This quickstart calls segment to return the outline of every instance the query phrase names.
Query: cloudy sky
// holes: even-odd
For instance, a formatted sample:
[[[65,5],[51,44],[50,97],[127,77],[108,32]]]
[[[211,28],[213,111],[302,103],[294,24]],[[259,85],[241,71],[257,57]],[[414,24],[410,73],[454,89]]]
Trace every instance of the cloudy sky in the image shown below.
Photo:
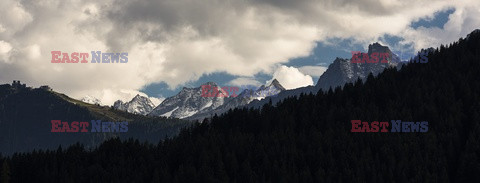
[[[480,27],[480,1],[475,0],[319,0],[290,1],[286,0],[103,0],[80,1],[76,0],[0,0],[0,83],[10,83],[14,80],[20,80],[30,86],[50,85],[53,89],[76,98],[81,98],[88,95],[101,99],[103,103],[111,105],[117,99],[128,100],[138,93],[155,98],[164,98],[175,94],[183,87],[196,87],[208,81],[216,82],[221,85],[262,85],[275,78],[288,89],[315,84],[319,77],[336,57],[350,57],[350,51],[365,51],[369,43],[378,42],[388,46],[404,59],[421,48],[435,47],[455,41]],[[59,51],[68,53],[97,51],[118,53],[128,52],[128,63],[122,64],[65,64],[51,63],[51,51]]]

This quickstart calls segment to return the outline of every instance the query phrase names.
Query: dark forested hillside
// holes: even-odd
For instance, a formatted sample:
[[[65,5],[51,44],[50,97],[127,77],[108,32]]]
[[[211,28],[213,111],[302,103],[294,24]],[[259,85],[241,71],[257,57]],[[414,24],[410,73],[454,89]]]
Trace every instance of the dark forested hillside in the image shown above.
[[[113,139],[90,151],[79,145],[53,151],[40,151],[24,154],[16,154],[8,158],[1,158],[3,178],[15,182],[239,182],[478,182],[480,178],[480,32],[447,46],[442,46],[428,55],[428,63],[411,63],[399,70],[389,68],[377,77],[369,76],[365,83],[358,81],[329,91],[303,95],[298,98],[288,98],[276,106],[266,105],[260,110],[237,109],[185,130],[179,136],[154,144],[144,144],[134,140],[124,141]],[[408,121],[429,121],[428,133],[351,133],[351,121],[356,119],[369,122],[397,120]]]
[[[88,147],[92,147],[111,137],[137,138],[141,140],[146,140],[157,141],[167,136],[172,136],[177,135],[181,128],[190,124],[190,122],[174,119],[168,119],[161,117],[154,118],[131,114],[123,111],[115,110],[109,107],[89,104],[70,98],[67,96],[45,88],[32,88],[13,84],[0,85],[0,153],[9,154],[16,152],[28,152],[34,149],[55,149],[60,145],[72,145],[77,142],[81,142]],[[103,121],[116,122],[125,121],[129,122],[129,130],[125,133],[51,133],[52,127],[51,120],[59,120],[67,122],[99,120]]]

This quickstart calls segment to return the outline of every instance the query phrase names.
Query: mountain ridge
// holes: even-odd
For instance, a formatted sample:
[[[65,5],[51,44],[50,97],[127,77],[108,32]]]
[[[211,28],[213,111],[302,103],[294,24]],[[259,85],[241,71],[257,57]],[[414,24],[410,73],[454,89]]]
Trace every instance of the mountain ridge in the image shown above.
[[[152,111],[155,107],[155,106],[151,100],[147,97],[142,96],[138,94],[128,102],[124,103],[123,101],[119,100],[115,101],[113,105],[113,108],[120,110],[126,111],[130,113],[137,114],[146,115]]]
[[[370,57],[373,52],[382,53],[388,53],[389,55],[387,59],[388,63],[351,63],[351,59],[340,58],[338,57],[329,65],[327,70],[320,76],[315,86],[307,86],[290,90],[286,90],[273,97],[266,97],[265,99],[249,103],[244,107],[251,108],[259,108],[271,101],[273,105],[280,101],[289,97],[298,97],[302,93],[307,94],[311,93],[316,94],[321,89],[327,92],[330,88],[335,89],[335,87],[342,86],[347,83],[354,83],[358,78],[365,80],[369,73],[372,72],[375,77],[385,69],[389,67],[394,67],[401,68],[403,64],[398,56],[393,53],[387,46],[384,46],[377,42],[369,44],[367,53]]]
[[[157,141],[162,139],[166,136],[172,136],[178,133],[180,129],[193,123],[183,120],[173,119],[169,119],[162,117],[149,117],[141,115],[137,115],[115,109],[112,107],[102,106],[88,103],[74,99],[66,95],[52,90],[37,88],[13,86],[9,84],[0,85],[0,153],[5,154],[9,154],[13,152],[21,152],[30,151],[34,149],[51,149],[56,148],[60,145],[67,146],[78,142],[83,143],[88,147],[94,147],[105,140],[115,137],[126,138],[135,138],[144,140]],[[59,120],[69,122],[98,120],[112,122],[128,122],[129,131],[125,133],[55,133],[51,132],[52,128],[51,120]]]
[[[285,89],[275,78],[268,86],[263,85],[256,89],[257,90],[247,89],[243,90],[238,96],[233,96],[228,94],[229,91],[224,91],[221,86],[220,86],[214,82],[207,82],[196,88],[189,88],[185,87],[176,95],[167,98],[159,105],[152,110],[148,115],[153,116],[161,116],[191,119],[195,119],[199,116],[208,116],[213,113],[223,111],[246,104],[253,100],[263,98],[267,96],[279,94],[277,93],[280,91],[286,90]],[[208,85],[211,88],[219,88],[219,93],[212,97],[207,97],[203,96],[202,86]]]

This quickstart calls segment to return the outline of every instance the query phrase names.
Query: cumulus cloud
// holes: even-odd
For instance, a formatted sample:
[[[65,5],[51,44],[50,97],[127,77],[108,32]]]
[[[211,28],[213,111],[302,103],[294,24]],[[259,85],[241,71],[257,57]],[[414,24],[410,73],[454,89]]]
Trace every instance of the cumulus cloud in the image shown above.
[[[316,41],[323,41],[329,38],[351,38],[356,42],[367,45],[385,34],[396,35],[405,38],[404,44],[414,44],[416,49],[448,43],[480,26],[480,2],[476,0],[455,1],[433,0],[424,1],[410,0],[401,1],[387,0],[372,1],[368,0],[352,1],[319,1],[315,0],[293,1],[256,0],[232,1],[207,0],[203,1],[183,0],[170,1],[138,0],[69,1],[55,0],[46,1],[24,0],[1,0],[0,5],[0,82],[4,83],[19,79],[30,85],[37,86],[47,84],[56,90],[78,98],[89,95],[100,99],[107,104],[127,96],[124,91],[137,92],[148,84],[164,82],[172,89],[185,83],[198,80],[202,75],[217,72],[223,72],[243,78],[248,78],[260,73],[277,73],[278,77],[284,77],[284,83],[278,78],[281,83],[293,87],[310,84],[307,77],[296,69],[282,67],[275,71],[277,65],[287,63],[290,59],[310,55]],[[111,52],[128,52],[129,63],[123,64],[52,64],[50,52],[56,50],[69,53],[94,51]],[[456,9],[442,29],[420,27],[416,29],[409,28],[411,22],[450,8]],[[282,72],[294,74],[290,78],[298,78],[301,84],[295,85]],[[313,74],[321,68],[299,68],[306,74]]]
[[[313,85],[313,81],[311,76],[307,75],[305,75],[296,68],[294,67],[288,67],[283,65],[279,67],[278,67],[276,71],[273,73],[273,77],[271,80],[267,81],[267,84],[272,83],[273,79],[277,79],[282,86],[286,89],[293,89],[306,86]]]
[[[321,76],[327,69],[329,67],[319,66],[303,66],[297,69],[304,74],[312,76],[317,77]]]

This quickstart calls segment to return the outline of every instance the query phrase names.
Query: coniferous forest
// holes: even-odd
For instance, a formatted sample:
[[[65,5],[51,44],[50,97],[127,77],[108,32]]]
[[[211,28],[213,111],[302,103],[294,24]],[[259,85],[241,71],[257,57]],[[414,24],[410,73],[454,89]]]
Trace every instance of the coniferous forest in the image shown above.
[[[370,75],[367,80],[347,84],[343,87],[286,99],[275,106],[267,104],[260,109],[236,109],[184,129],[178,135],[159,142],[144,142],[132,139],[128,140],[110,139],[94,149],[85,148],[82,144],[50,150],[37,150],[27,153],[19,153],[6,157],[1,157],[1,182],[276,182],[464,182],[478,182],[480,178],[480,33],[471,33],[470,38],[437,48],[428,54],[428,63],[411,63],[398,70],[394,68],[387,69],[377,77]],[[351,120],[374,121],[429,121],[428,133],[351,133]]]

